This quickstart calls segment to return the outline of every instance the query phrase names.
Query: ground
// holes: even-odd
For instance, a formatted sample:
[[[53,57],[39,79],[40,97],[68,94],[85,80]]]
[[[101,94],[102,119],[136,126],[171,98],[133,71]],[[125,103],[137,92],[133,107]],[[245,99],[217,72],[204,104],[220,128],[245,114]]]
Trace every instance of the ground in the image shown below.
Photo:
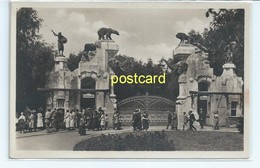
[[[169,134],[171,134],[170,138],[174,138],[175,148],[179,151],[183,151],[187,150],[192,151],[201,150],[199,151],[208,150],[212,151],[217,150],[243,150],[243,135],[239,134],[236,128],[222,128],[214,132],[211,127],[207,127],[203,130],[198,130],[197,132],[185,131],[166,130],[165,127],[159,126],[151,126],[149,131],[158,131],[165,130]],[[123,127],[123,130],[115,130],[91,131],[87,131],[87,135],[81,136],[78,134],[77,130],[71,131],[64,130],[62,131],[50,133],[46,133],[46,130],[30,133],[20,134],[18,131],[16,141],[18,150],[63,150],[72,151],[75,145],[80,142],[103,134],[113,134],[133,132],[132,131],[131,127]]]

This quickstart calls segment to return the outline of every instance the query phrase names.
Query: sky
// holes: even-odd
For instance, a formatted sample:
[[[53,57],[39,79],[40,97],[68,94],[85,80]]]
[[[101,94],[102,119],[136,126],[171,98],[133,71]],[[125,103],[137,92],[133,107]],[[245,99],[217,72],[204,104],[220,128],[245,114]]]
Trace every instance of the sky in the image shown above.
[[[77,53],[83,49],[85,43],[94,43],[98,38],[97,31],[102,27],[108,27],[119,31],[120,36],[112,35],[113,40],[119,45],[119,50],[118,54],[123,54],[145,62],[150,58],[156,63],[163,57],[166,59],[172,57],[172,52],[179,43],[179,39],[174,36],[179,32],[187,33],[193,29],[196,31],[203,32],[204,28],[208,28],[211,20],[211,18],[206,18],[205,14],[207,9],[159,9],[117,8],[39,8],[35,8],[38,12],[39,17],[43,19],[42,25],[40,32],[45,41],[52,44],[57,48],[57,37],[53,36],[51,29],[52,29],[56,32],[61,32],[69,40],[65,45],[64,55],[68,57],[70,53]]]

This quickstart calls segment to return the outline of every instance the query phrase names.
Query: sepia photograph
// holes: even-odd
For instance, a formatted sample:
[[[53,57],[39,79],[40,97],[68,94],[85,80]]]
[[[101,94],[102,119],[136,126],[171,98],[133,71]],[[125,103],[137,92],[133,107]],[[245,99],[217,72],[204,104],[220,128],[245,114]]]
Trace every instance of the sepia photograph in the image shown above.
[[[12,3],[11,4],[10,91],[10,158],[249,158],[249,103],[250,17],[250,5],[246,3],[197,3],[193,2],[179,3],[70,3]]]

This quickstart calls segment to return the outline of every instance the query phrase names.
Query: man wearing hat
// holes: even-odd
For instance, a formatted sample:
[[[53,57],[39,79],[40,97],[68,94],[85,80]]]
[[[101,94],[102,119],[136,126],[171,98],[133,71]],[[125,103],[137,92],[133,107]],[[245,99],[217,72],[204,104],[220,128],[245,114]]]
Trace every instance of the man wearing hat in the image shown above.
[[[142,128],[142,123],[141,122],[142,118],[141,114],[140,109],[135,109],[132,117],[132,122],[134,123],[132,123],[134,131],[139,130],[143,129]]]
[[[168,121],[166,129],[170,128],[169,127],[170,125],[172,130],[173,129],[172,125],[173,127],[173,115],[172,111],[168,111]]]
[[[135,132],[137,128],[137,120],[136,120],[138,109],[135,109],[132,116],[132,126],[134,130]]]
[[[139,108],[136,114],[136,124],[137,128],[139,131],[142,130],[142,118],[141,111]]]

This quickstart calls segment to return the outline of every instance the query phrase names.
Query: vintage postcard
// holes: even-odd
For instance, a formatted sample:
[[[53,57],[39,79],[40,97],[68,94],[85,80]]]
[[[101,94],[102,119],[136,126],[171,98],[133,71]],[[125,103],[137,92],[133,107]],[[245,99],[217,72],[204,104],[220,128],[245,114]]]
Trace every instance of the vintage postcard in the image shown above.
[[[249,108],[250,46],[250,3],[197,3],[193,2],[179,3],[170,2],[122,3],[25,3],[12,2],[11,8],[10,87],[10,158],[249,158],[249,152],[250,112]]]

